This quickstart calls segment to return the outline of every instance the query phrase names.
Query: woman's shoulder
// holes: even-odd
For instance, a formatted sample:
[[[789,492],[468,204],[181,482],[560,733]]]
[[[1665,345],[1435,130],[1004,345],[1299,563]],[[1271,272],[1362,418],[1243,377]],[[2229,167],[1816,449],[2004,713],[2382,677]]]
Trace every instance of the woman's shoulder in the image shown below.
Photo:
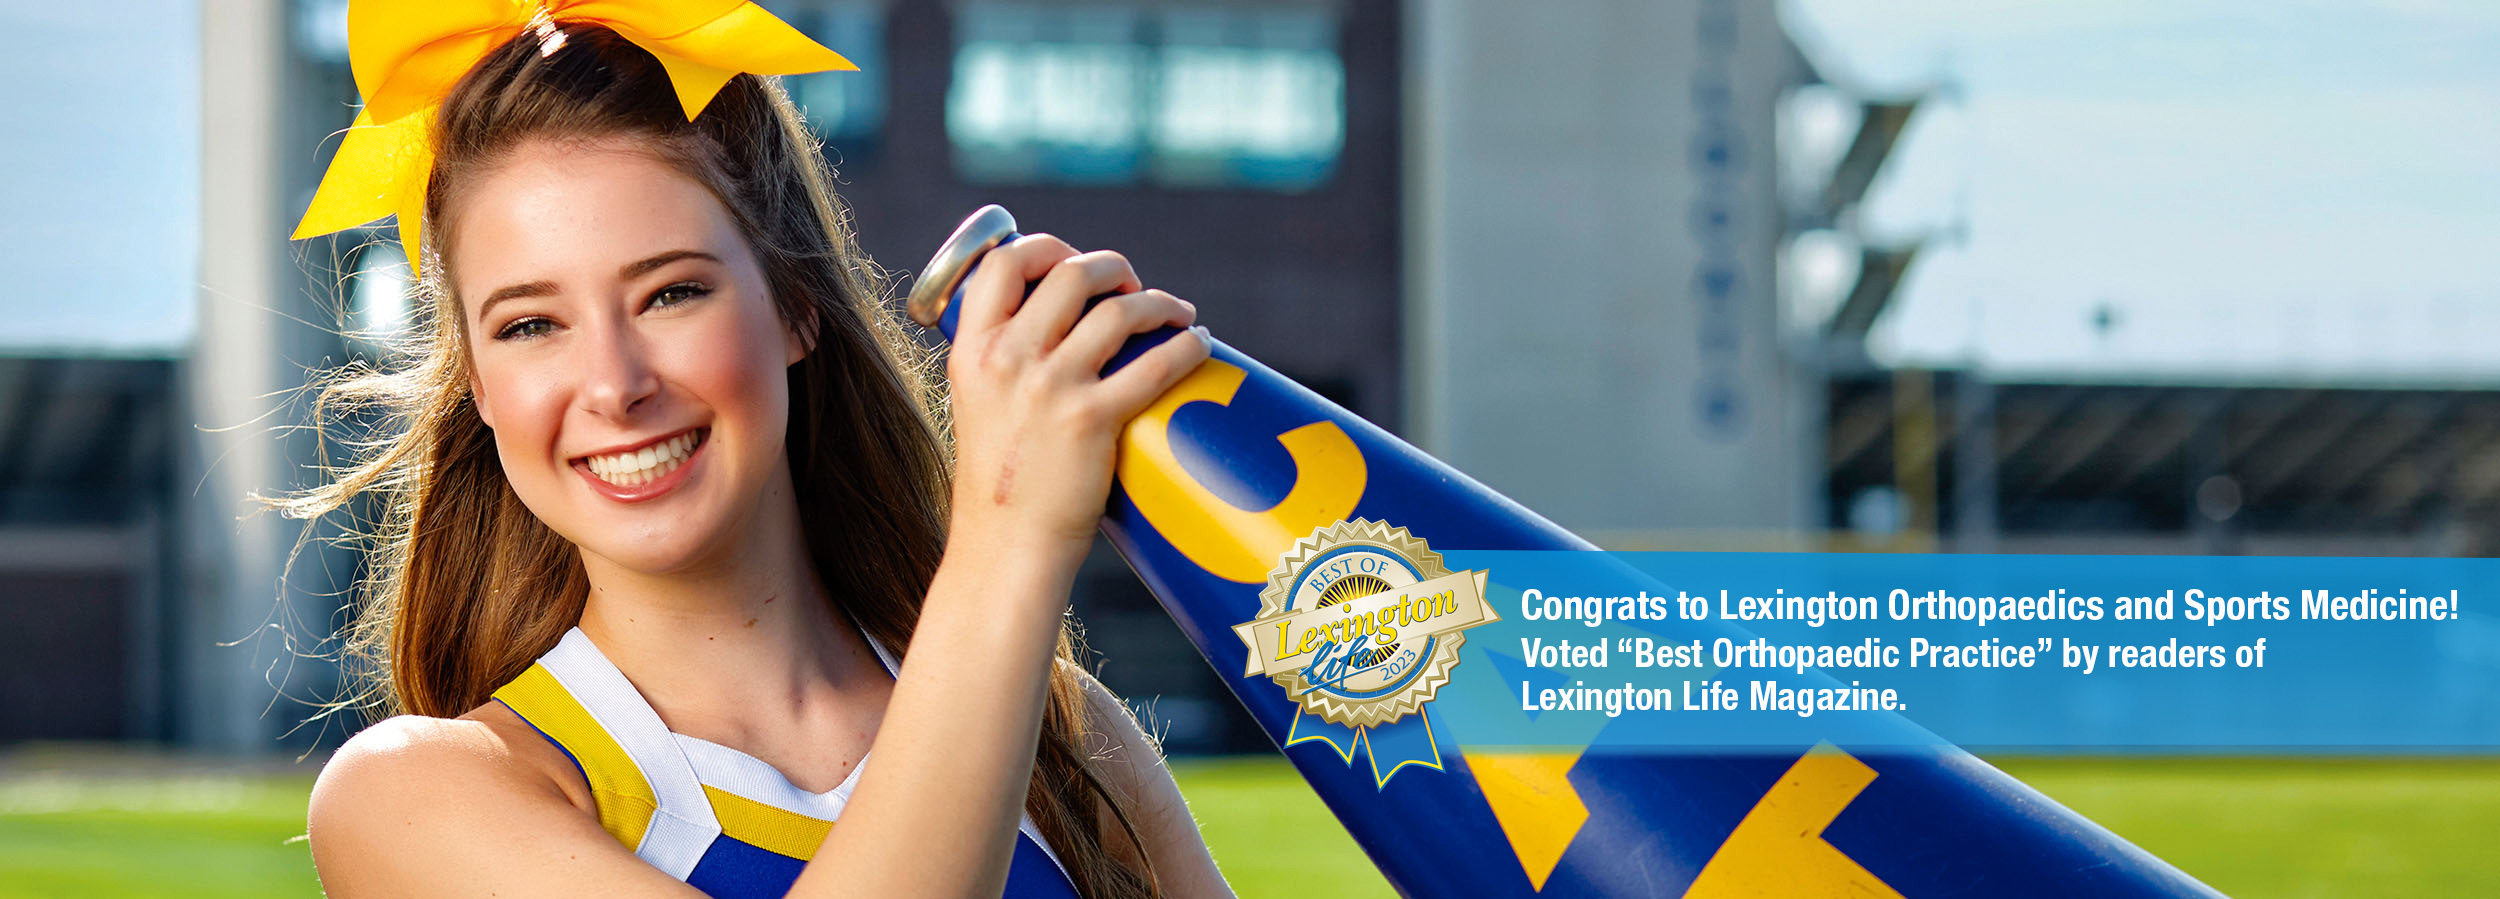
[[[1072,674],[1085,694],[1086,720],[1081,740],[1082,750],[1102,764],[1111,786],[1131,802],[1150,807],[1180,800],[1159,741],[1149,732],[1134,709],[1079,664],[1064,658],[1058,660],[1059,668]]]
[[[587,783],[565,755],[502,704],[491,701],[454,719],[402,714],[379,721],[356,734],[330,756],[316,782],[308,812],[316,831],[324,821],[384,810],[430,812],[477,806],[481,795],[501,795],[566,803],[591,812]]]
[[[1062,657],[1058,665],[1072,673],[1084,690],[1087,706],[1086,751],[1103,763],[1111,788],[1122,793],[1137,813],[1134,822],[1145,851],[1170,895],[1201,896],[1232,896],[1230,889],[1211,857],[1195,820],[1167,764],[1159,741],[1149,732],[1131,707],[1080,665]],[[1100,818],[1106,846],[1128,846],[1117,834],[1119,827],[1107,811]]]
[[[598,892],[603,895],[687,895],[683,885],[637,858],[601,827],[578,769],[508,710],[491,703],[454,719],[404,715],[380,721],[356,734],[326,762],[310,797],[307,832],[315,866],[326,893],[333,896],[439,895],[446,892],[545,895]]]

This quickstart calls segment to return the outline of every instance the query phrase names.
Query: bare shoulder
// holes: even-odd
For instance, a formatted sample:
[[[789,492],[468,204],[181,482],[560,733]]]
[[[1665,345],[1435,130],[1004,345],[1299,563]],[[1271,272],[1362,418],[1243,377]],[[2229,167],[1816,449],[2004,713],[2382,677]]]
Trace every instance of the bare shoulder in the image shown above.
[[[511,722],[495,721],[487,709],[452,719],[405,715],[385,719],[362,730],[336,751],[321,772],[313,795],[315,816],[324,810],[324,798],[349,801],[328,804],[332,811],[348,811],[366,804],[363,800],[384,799],[421,802],[436,794],[455,796],[482,788],[521,789],[563,797],[564,792],[512,725],[527,729],[515,716]]]
[[[1148,733],[1130,707],[1081,666],[1062,658],[1059,666],[1071,670],[1084,689],[1087,702],[1086,752],[1103,761],[1111,788],[1122,793],[1136,811],[1138,831],[1165,894],[1178,897],[1229,897],[1233,895],[1211,856],[1195,820],[1165,760],[1159,741]],[[1105,845],[1118,846],[1125,842],[1111,833],[1118,824],[1104,815]]]
[[[1132,778],[1142,774],[1153,774],[1169,779],[1159,741],[1146,731],[1134,711],[1081,665],[1063,658],[1057,661],[1060,667],[1072,673],[1085,692],[1087,709],[1086,748],[1094,757],[1114,762],[1115,773]],[[1121,786],[1134,787],[1134,782]]]
[[[551,885],[559,874],[661,890],[678,883],[640,861],[600,828],[578,771],[552,771],[545,754],[562,754],[501,706],[492,706],[452,719],[406,715],[380,721],[352,737],[324,766],[310,797],[307,831],[318,873],[329,895],[410,895]]]

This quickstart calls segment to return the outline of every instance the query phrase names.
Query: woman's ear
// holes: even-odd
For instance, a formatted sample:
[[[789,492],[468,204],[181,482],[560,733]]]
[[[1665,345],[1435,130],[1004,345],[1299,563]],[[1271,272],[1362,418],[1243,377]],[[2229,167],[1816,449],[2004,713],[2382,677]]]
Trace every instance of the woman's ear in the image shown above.
[[[819,326],[819,312],[811,307],[806,313],[806,319],[784,327],[786,344],[785,367],[795,364],[805,358],[813,351]]]
[[[478,416],[488,429],[493,430],[496,425],[489,405],[484,396],[479,379],[473,369],[468,376],[468,380],[472,404]]]

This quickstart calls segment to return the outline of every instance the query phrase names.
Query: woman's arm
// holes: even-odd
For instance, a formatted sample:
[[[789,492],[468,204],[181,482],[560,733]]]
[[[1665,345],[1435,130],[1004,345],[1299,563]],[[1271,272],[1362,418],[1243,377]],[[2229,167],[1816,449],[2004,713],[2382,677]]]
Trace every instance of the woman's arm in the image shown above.
[[[1073,581],[1108,496],[1119,427],[1207,357],[1208,343],[1198,335],[1172,338],[1105,378],[1099,371],[1129,335],[1194,321],[1194,308],[1160,291],[1144,291],[1125,259],[1110,253],[1079,254],[1055,238],[1037,234],[993,250],[967,280],[948,366],[956,433],[957,462],[948,543],[871,752],[879,761],[866,769],[840,820],[790,892],[799,897],[864,896],[995,897],[1002,892],[1033,765],[1056,639]],[[1088,311],[1087,299],[1114,295]]]
[[[1166,763],[1159,742],[1145,732],[1131,710],[1081,666],[1061,662],[1075,671],[1086,691],[1088,704],[1088,751],[1103,762],[1112,780],[1110,787],[1122,793],[1134,815],[1134,823],[1164,894],[1178,899],[1234,896],[1211,856],[1195,820]],[[1121,847],[1125,843],[1115,819],[1106,811],[1101,820],[1105,846]]]
[[[332,897],[515,896],[596,895],[608,899],[699,897],[701,893],[638,858],[604,830],[525,754],[554,752],[534,733],[505,731],[480,721],[400,716],[369,726],[340,748],[322,770],[309,800],[308,835],[321,886]]]

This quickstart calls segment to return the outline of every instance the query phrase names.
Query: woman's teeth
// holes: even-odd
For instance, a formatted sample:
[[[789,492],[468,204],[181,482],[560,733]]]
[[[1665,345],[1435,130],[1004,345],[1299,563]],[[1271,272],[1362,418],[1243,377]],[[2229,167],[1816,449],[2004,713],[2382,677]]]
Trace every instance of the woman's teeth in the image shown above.
[[[665,475],[684,463],[700,444],[706,432],[697,430],[639,450],[589,458],[586,463],[593,473],[605,482],[624,487],[638,486]]]

